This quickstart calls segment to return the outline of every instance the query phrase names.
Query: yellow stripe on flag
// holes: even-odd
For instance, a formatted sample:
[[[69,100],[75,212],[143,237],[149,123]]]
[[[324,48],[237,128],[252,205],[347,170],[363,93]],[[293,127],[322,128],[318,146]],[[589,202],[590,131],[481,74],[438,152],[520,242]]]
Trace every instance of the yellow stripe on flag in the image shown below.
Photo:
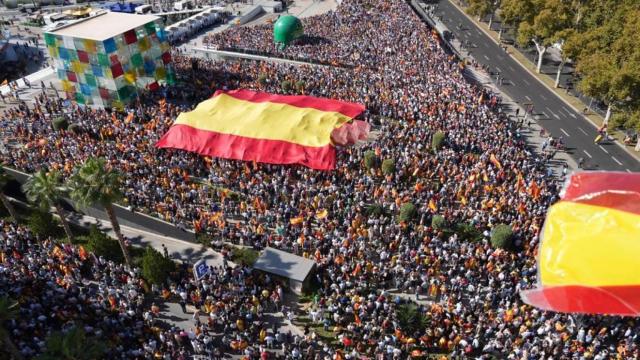
[[[351,118],[340,113],[307,108],[298,107],[286,104],[269,102],[254,102],[237,99],[227,94],[220,94],[199,104],[193,111],[180,114],[175,124],[183,124],[201,130],[258,139],[279,140],[306,146],[319,147],[330,144],[330,135],[335,128],[349,121]]]
[[[538,266],[542,283],[546,286],[575,285],[599,287],[597,286],[607,286],[640,285],[640,262],[638,258],[640,251],[640,215],[605,207],[576,203],[568,201],[561,201],[550,208],[545,224]]]

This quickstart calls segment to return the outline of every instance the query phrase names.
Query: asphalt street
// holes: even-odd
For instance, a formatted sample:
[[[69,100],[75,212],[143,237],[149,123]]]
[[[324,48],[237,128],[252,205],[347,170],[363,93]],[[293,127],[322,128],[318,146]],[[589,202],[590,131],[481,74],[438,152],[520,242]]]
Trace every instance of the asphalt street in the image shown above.
[[[562,136],[568,153],[576,160],[584,158],[584,168],[591,170],[610,170],[634,172],[640,172],[640,162],[615,143],[608,141],[597,144],[593,143],[598,133],[596,127],[588,120],[565,103],[523,68],[490,38],[482,31],[448,0],[441,0],[437,11],[441,16],[441,20],[455,36],[463,42],[469,40],[471,54],[474,59],[481,64],[489,66],[491,72],[500,74],[503,79],[503,83],[499,88],[516,102],[522,105],[533,104],[533,113],[536,121],[555,138]]]

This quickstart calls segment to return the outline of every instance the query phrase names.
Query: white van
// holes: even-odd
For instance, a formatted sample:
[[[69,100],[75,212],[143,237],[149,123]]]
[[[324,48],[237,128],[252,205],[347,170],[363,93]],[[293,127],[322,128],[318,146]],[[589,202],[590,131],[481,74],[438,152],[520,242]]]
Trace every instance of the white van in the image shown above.
[[[135,13],[138,14],[145,14],[149,13],[153,10],[152,5],[142,5],[135,8]]]
[[[182,1],[178,1],[174,3],[174,10],[177,11],[182,11],[195,8],[192,0],[184,0]]]

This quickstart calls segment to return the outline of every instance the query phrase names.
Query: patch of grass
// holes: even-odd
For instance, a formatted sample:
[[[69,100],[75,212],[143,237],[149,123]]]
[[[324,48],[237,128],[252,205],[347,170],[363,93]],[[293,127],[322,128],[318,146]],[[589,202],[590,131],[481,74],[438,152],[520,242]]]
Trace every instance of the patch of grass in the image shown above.
[[[301,316],[303,317],[298,317],[293,321],[294,325],[304,328],[306,324],[309,325],[309,330],[315,332],[320,340],[323,342],[333,346],[339,345],[336,335],[333,331],[329,330],[329,331],[324,330],[323,324],[319,323],[311,323],[311,320],[306,316]]]

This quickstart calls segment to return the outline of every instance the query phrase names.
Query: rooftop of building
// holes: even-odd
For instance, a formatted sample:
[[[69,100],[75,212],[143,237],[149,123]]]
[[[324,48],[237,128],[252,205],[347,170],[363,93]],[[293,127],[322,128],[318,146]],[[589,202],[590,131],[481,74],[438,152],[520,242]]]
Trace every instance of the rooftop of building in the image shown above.
[[[93,16],[53,30],[47,31],[52,34],[63,36],[101,41],[108,39],[132,29],[142,26],[150,22],[158,20],[159,17],[152,15],[146,15],[130,14],[115,12],[105,12],[100,14]]]

